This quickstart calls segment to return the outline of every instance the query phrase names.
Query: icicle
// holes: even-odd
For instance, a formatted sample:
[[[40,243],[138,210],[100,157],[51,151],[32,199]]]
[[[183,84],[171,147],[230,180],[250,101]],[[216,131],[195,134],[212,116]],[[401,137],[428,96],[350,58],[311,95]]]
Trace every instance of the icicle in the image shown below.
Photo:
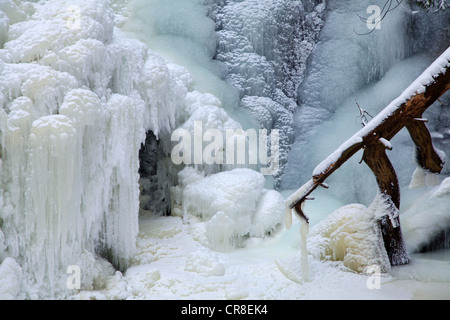
[[[310,277],[309,270],[308,256],[307,243],[307,237],[309,233],[309,223],[306,221],[302,219],[300,224],[301,246],[301,265],[304,278],[308,282]]]
[[[290,229],[290,228],[292,225],[292,216],[293,214],[292,209],[288,206],[286,206],[285,209],[284,224],[285,222],[286,229]]]

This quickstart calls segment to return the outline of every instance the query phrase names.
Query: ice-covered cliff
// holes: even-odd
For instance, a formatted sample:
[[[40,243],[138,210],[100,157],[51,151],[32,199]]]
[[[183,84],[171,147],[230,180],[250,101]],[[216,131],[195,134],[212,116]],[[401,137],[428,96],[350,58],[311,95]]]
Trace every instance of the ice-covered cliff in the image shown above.
[[[280,177],[283,173],[291,146],[294,140],[294,120],[293,115],[297,107],[297,87],[303,80],[305,74],[308,58],[314,49],[324,22],[325,1],[290,1],[282,0],[257,1],[248,0],[246,1],[218,1],[211,15],[216,22],[218,38],[218,46],[215,58],[224,63],[227,68],[226,81],[232,84],[238,90],[239,98],[239,108],[250,114],[255,120],[257,126],[268,129],[278,129],[280,133],[280,171],[274,175],[274,183],[276,188],[280,188],[281,182]]]
[[[193,90],[202,87],[197,74],[167,60],[151,49],[147,43],[137,39],[138,33],[130,34],[120,30],[130,12],[124,1],[62,1],[18,2],[9,0],[0,2],[0,106],[0,246],[1,276],[8,285],[1,290],[2,297],[35,298],[63,297],[80,288],[87,290],[97,287],[116,269],[124,271],[135,254],[139,215],[167,213],[170,208],[170,190],[177,182],[177,174],[184,166],[176,166],[170,158],[172,132],[177,126],[192,133],[196,123],[201,123],[204,129],[226,130],[243,128],[222,109],[222,101],[210,93]],[[253,191],[255,202],[249,204],[247,218],[251,220],[254,214],[264,215],[265,206],[280,204],[280,196],[257,206],[257,200],[266,193],[264,176],[256,172],[243,181],[254,181],[259,187]],[[196,25],[201,28],[209,21],[201,4],[191,1],[192,14],[205,18]],[[81,271],[81,281],[74,287],[66,283],[73,270]],[[260,236],[280,223],[270,219],[272,223],[252,232]],[[234,167],[199,166],[210,174]],[[209,40],[208,32],[204,42],[196,45],[203,49]],[[151,20],[160,28],[165,24],[155,18]],[[195,43],[203,35],[193,32]],[[183,199],[186,206],[194,200],[190,197]],[[152,10],[164,10],[155,2]],[[242,185],[241,177],[237,177],[236,185]],[[224,214],[238,214],[223,209]]]

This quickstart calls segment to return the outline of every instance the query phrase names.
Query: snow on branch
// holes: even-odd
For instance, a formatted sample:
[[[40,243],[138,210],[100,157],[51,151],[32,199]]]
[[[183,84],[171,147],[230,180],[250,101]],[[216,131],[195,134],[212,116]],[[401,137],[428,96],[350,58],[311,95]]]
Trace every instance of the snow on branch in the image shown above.
[[[450,47],[439,57],[398,97],[387,106],[360,130],[342,144],[313,170],[312,179],[309,181],[286,200],[286,207],[291,208],[300,207],[298,204],[305,201],[309,194],[313,192],[317,186],[323,185],[325,179],[330,175],[357,152],[372,144],[380,144],[380,142],[388,149],[393,148],[389,141],[404,127],[414,128],[413,123],[424,123],[422,116],[423,112],[430,106],[444,93],[450,88],[450,72],[447,71],[450,65]],[[433,153],[434,147],[425,157],[430,158],[434,158],[434,162],[438,167],[442,167],[442,163],[434,157]],[[418,135],[425,135],[430,133],[421,127]],[[361,114],[364,115],[364,111],[359,106]],[[416,139],[412,140],[417,143]]]

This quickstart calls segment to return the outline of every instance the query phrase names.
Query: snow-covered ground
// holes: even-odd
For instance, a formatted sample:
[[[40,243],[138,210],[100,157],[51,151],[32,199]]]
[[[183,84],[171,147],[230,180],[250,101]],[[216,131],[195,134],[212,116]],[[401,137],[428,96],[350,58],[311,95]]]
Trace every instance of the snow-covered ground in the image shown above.
[[[322,261],[309,254],[309,279],[304,279],[301,262],[299,222],[295,220],[292,229],[281,228],[274,236],[249,240],[244,248],[238,248],[224,252],[213,250],[205,246],[205,228],[203,222],[184,223],[182,217],[172,217],[151,217],[140,219],[140,231],[138,237],[138,253],[133,260],[133,265],[123,274],[118,272],[108,280],[104,290],[96,291],[84,291],[72,297],[76,299],[234,299],[278,300],[305,299],[450,299],[450,252],[447,248],[436,252],[411,255],[412,261],[408,265],[393,267],[389,272],[378,274],[376,268],[366,273],[358,273],[344,266],[343,261]],[[324,193],[320,193],[315,201],[308,202],[306,209],[311,218],[312,230],[317,222],[334,209],[339,207],[343,204]],[[308,247],[314,247],[314,243],[308,243]]]

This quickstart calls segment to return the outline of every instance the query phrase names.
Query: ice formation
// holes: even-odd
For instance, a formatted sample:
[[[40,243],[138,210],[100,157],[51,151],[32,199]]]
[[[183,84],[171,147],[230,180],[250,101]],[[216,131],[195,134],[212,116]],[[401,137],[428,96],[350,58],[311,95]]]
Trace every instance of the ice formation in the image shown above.
[[[23,275],[22,269],[13,258],[7,257],[9,258],[4,259],[0,265],[0,300],[11,300],[15,299],[19,296],[20,292],[22,279]]]
[[[158,105],[146,105],[147,93],[140,89],[147,79],[139,71],[157,58],[138,42],[124,38],[114,26],[113,12],[106,2],[77,1],[35,3],[25,2],[17,5],[9,1],[6,13],[10,22],[5,43],[1,51],[1,128],[2,162],[1,215],[6,255],[16,260],[23,270],[25,291],[28,297],[50,297],[69,293],[65,287],[66,269],[69,265],[78,265],[83,270],[95,269],[99,265],[95,258],[98,253],[108,257],[117,268],[124,268],[136,249],[133,235],[137,235],[138,177],[138,161],[137,156],[146,128],[154,130],[167,129],[166,117],[161,116],[159,121],[152,121],[150,113],[158,111]],[[81,14],[79,28],[68,24],[69,6],[76,5]],[[94,272],[83,272],[82,286],[92,287]]]
[[[250,169],[240,168],[207,176],[202,172],[190,167],[186,167],[179,174],[179,185],[175,187],[173,191],[176,202],[174,208],[183,215],[184,220],[197,219],[205,223],[206,246],[219,251],[228,251],[237,247],[245,246],[245,239],[251,237],[263,237],[271,234],[280,228],[283,220],[284,210],[284,199],[279,192],[265,189],[265,180],[263,174]]]
[[[403,225],[405,241],[409,252],[418,252],[440,248],[449,248],[448,234],[450,230],[450,216],[449,212],[450,204],[450,178],[446,178],[441,183],[436,186],[423,187],[428,191],[418,196],[404,212],[401,217],[405,222]]]
[[[204,127],[222,130],[242,127],[239,123],[231,119],[223,109],[221,101],[212,94],[193,91],[193,77],[182,67],[167,61],[141,41],[131,37],[116,26],[126,21],[120,5],[110,6],[108,1],[81,1],[1,3],[1,19],[2,27],[0,57],[0,97],[1,177],[0,201],[2,265],[8,271],[15,262],[21,269],[20,280],[10,282],[18,285],[10,294],[34,298],[64,296],[72,292],[66,287],[67,267],[76,264],[82,271],[81,287],[89,289],[103,282],[103,274],[110,269],[102,256],[118,269],[125,270],[136,252],[140,197],[142,189],[157,184],[176,184],[178,168],[174,167],[167,156],[158,161],[157,181],[139,177],[139,152],[150,133],[162,144],[158,147],[166,154],[171,147],[169,137],[172,130],[179,126],[192,131],[195,121],[201,121]],[[210,235],[214,235],[221,220],[233,219],[230,233],[212,243],[228,244],[226,237],[264,236],[279,225],[277,212],[282,197],[278,192],[263,189],[265,178],[245,170],[240,183],[236,173],[204,178],[204,187],[210,182],[220,190],[235,196],[242,191],[248,191],[254,199],[242,207],[232,208],[239,202],[234,199],[214,217],[216,207],[196,210],[196,214],[208,214]],[[203,166],[209,175],[227,168]],[[202,202],[202,194],[191,200],[182,198],[187,207],[195,201]],[[219,181],[228,181],[233,180],[220,189]],[[246,181],[255,188],[251,190],[245,187]],[[195,193],[192,185],[187,192]],[[240,217],[237,209],[244,211]]]
[[[192,92],[190,75],[181,67],[170,63],[149,49],[144,43],[126,36],[114,24],[114,17],[120,15],[112,10],[107,1],[22,2],[2,1],[1,20],[7,31],[2,37],[3,47],[0,51],[1,123],[1,170],[0,209],[2,221],[2,255],[16,260],[23,270],[28,295],[42,297],[64,295],[68,293],[65,283],[67,265],[79,265],[82,271],[100,267],[98,254],[107,258],[116,268],[124,269],[135,252],[135,240],[138,230],[139,196],[138,153],[148,131],[159,137],[166,135],[190,115],[192,106],[205,104],[204,98]],[[93,286],[94,280],[86,271],[81,285],[88,288]]]
[[[325,15],[325,23],[316,47],[310,58],[310,62],[304,81],[299,85],[298,94],[299,107],[294,116],[296,141],[292,145],[282,179],[282,189],[295,189],[308,180],[318,164],[362,128],[356,103],[374,116],[401,94],[438,57],[447,49],[448,26],[445,14],[431,15],[421,10],[413,15],[407,4],[403,3],[401,7],[389,13],[381,23],[381,29],[364,36],[358,34],[368,32],[366,25],[357,16],[367,17],[365,10],[370,4],[382,7],[386,1],[348,1],[344,3],[329,1]],[[356,165],[360,158],[355,154],[355,160],[341,168],[337,174],[330,178],[330,192],[348,202],[359,202],[368,204],[372,201],[377,183],[370,184],[357,177],[370,174],[366,167]],[[391,142],[393,151],[388,154],[399,177],[401,186],[407,185],[415,167],[411,159],[414,150],[406,133],[402,132]],[[441,99],[443,106],[437,103],[430,108],[424,116],[430,121],[426,125],[432,130],[444,133],[448,125],[447,105],[448,94]],[[447,143],[434,138],[437,148],[447,151]],[[427,36],[432,28],[436,28],[435,39],[431,39]],[[449,172],[446,167],[443,172]],[[346,183],[351,180],[351,185]]]
[[[309,257],[307,242],[307,238],[309,234],[309,224],[305,221],[301,221],[300,231],[301,241],[301,261],[302,273],[303,275],[305,280],[309,280],[310,274],[309,270],[309,266],[308,255]]]
[[[313,176],[320,175],[341,157],[342,152],[357,144],[362,142],[364,137],[365,137],[386,119],[391,115],[406,101],[416,94],[424,93],[425,86],[434,81],[434,77],[440,74],[450,66],[450,48],[449,48],[440,56],[406,89],[394,100],[388,105],[360,130],[354,134],[351,138],[345,141],[342,145],[315,168],[312,174]],[[380,140],[388,149],[392,149],[392,144],[384,138],[380,138]],[[441,157],[443,164],[445,161],[445,153],[436,149],[437,153]]]
[[[367,268],[375,265],[379,267],[382,272],[386,272],[390,270],[390,263],[385,250],[376,211],[379,210],[378,201],[374,201],[373,205],[368,208],[359,204],[351,204],[340,208],[332,213],[323,221],[312,228],[309,241],[309,251],[316,259],[336,261],[343,261],[343,265],[356,272],[366,272]]]
[[[239,106],[251,114],[256,121],[256,125],[268,129],[280,129],[280,169],[273,179],[277,189],[281,183],[280,178],[287,160],[287,156],[294,138],[293,125],[293,113],[297,106],[297,100],[296,89],[303,79],[306,68],[306,61],[315,47],[323,22],[325,5],[323,1],[248,0],[241,1],[217,2],[211,15],[216,22],[218,33],[218,45],[216,59],[224,63],[229,68],[225,79],[237,89],[240,99]]]

